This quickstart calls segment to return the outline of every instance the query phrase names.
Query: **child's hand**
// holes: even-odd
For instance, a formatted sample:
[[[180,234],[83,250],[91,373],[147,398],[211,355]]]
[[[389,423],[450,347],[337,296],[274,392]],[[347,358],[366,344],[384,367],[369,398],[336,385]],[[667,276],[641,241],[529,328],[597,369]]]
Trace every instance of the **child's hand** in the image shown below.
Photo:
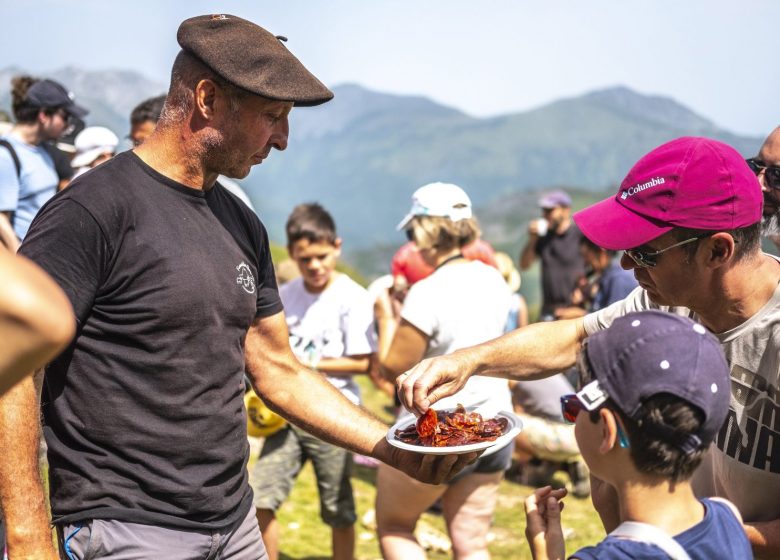
[[[525,502],[526,524],[526,537],[529,543],[534,560],[563,560],[565,556],[565,545],[562,531],[560,515],[563,508],[563,503],[559,501],[567,494],[566,489],[553,490],[549,485],[536,490]]]

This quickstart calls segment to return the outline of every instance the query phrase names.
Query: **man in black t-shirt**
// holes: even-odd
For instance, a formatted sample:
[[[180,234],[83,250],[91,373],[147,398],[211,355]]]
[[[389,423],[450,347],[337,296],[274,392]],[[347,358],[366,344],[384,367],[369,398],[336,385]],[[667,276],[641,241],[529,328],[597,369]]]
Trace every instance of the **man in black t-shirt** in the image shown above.
[[[568,194],[563,191],[558,190],[546,194],[540,198],[539,203],[544,218],[530,222],[528,229],[528,239],[520,254],[520,267],[524,272],[540,257],[541,264],[542,301],[540,315],[541,320],[554,320],[556,310],[571,305],[571,295],[579,280],[584,274],[584,264],[579,251],[580,232],[571,220],[571,200]]]
[[[110,559],[119,550],[126,556],[153,558],[211,556],[234,560],[266,558],[254,514],[246,467],[248,452],[244,406],[244,370],[264,401],[290,421],[322,439],[374,457],[424,481],[440,483],[477,455],[435,457],[400,451],[385,441],[387,427],[344,398],[323,376],[302,366],[290,349],[286,323],[277,290],[266,230],[254,214],[216,181],[219,174],[242,179],[274,149],[286,149],[290,109],[327,102],[333,96],[274,36],[252,23],[228,14],[187,19],[177,32],[180,45],[163,114],[154,133],[137,149],[120,155],[77,179],[41,209],[20,249],[58,282],[70,299],[79,326],[73,344],[47,367],[42,402],[45,435],[49,452],[52,518],[59,535],[62,555]],[[24,381],[0,402],[0,494],[9,525],[9,557],[54,558],[36,459],[38,428],[34,386]]]

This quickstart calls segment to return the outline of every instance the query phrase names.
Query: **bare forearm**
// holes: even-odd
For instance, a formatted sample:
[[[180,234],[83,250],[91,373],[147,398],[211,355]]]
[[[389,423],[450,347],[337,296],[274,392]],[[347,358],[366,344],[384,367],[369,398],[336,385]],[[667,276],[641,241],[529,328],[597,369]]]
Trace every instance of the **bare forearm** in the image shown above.
[[[326,441],[362,454],[371,454],[378,440],[383,439],[388,427],[371,415],[365,410],[353,404],[320,374],[306,368],[302,364],[294,363],[265,364],[261,372],[254,372],[248,367],[251,379],[259,395],[269,407],[294,424]]]
[[[10,213],[6,212],[0,212],[0,243],[6,246],[7,249],[14,253],[18,250],[20,243],[14,231],[10,221]]]
[[[520,380],[542,378],[570,367],[575,363],[578,350],[585,334],[581,319],[536,323],[513,331],[501,337],[474,347],[455,352],[453,357],[462,358],[471,364],[471,370],[475,374],[501,377]]]
[[[342,377],[340,376],[349,377],[355,374],[359,374],[368,373],[370,365],[370,355],[363,356],[347,356],[336,358],[323,358],[316,364],[311,364],[315,369],[333,376]]]
[[[585,316],[587,312],[584,308],[576,306],[569,306],[571,307],[560,308],[555,310],[555,315],[556,319],[570,319],[577,318]]]
[[[51,535],[43,488],[38,465],[38,451],[40,434],[38,401],[33,376],[27,376],[0,399],[0,496],[7,527],[7,541],[11,557],[19,557],[51,549]]]
[[[382,378],[392,383],[397,376],[396,372],[388,368],[387,360],[390,353],[392,342],[399,325],[399,321],[392,317],[381,317],[376,320],[378,335],[377,365],[378,371]]]
[[[522,250],[520,255],[519,264],[522,272],[526,270],[533,264],[536,259],[536,244],[538,240],[538,236],[531,235]]]
[[[384,360],[388,354],[396,331],[399,324],[399,320],[393,317],[378,317],[376,321],[378,333],[378,348],[377,352],[380,362]]]
[[[0,395],[16,383],[22,376],[41,367],[60,352],[72,339],[75,329],[75,322],[71,305],[62,290],[40,268],[24,257],[12,254],[0,248],[0,276],[4,282],[0,297]]]
[[[745,524],[745,530],[752,547],[755,558],[760,559],[780,558],[780,519],[766,522],[758,522]]]

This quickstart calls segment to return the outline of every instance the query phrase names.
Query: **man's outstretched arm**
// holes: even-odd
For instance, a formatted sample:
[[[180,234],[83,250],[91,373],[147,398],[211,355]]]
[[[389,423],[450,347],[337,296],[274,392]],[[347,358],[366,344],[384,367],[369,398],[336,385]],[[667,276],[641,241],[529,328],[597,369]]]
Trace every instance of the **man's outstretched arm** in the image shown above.
[[[247,372],[258,394],[270,408],[294,424],[324,440],[358,453],[372,456],[422,481],[437,484],[450,478],[468,463],[476,459],[477,454],[434,456],[402,451],[389,445],[385,438],[388,427],[365,410],[353,404],[320,374],[305,367],[297,360],[289,346],[288,331],[283,312],[272,316],[255,320],[247,335],[245,345]]]
[[[484,375],[519,380],[539,379],[562,371],[574,365],[580,345],[586,336],[582,317],[576,319],[538,323],[516,330],[494,340],[475,346],[459,350],[451,354],[425,360],[397,378],[399,396],[404,406],[421,414],[433,403],[460,390],[472,375]]]

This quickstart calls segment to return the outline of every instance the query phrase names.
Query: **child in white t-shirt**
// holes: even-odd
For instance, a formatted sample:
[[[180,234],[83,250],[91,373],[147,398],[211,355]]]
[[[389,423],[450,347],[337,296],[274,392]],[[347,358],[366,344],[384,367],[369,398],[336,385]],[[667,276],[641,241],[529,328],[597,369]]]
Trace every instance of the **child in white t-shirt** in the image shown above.
[[[291,347],[302,362],[319,371],[350,400],[357,405],[360,401],[359,389],[352,376],[369,373],[375,352],[373,306],[367,291],[346,275],[335,270],[341,251],[341,240],[337,237],[335,224],[329,213],[318,204],[302,204],[294,209],[287,222],[288,252],[302,275],[280,287],[280,295],[284,305]],[[350,479],[352,458],[348,451],[322,441],[291,425],[267,438],[253,473],[254,504],[270,560],[278,559],[278,528],[275,513],[287,497],[301,468],[307,459],[312,460],[319,489],[321,518],[332,528],[333,558],[354,558],[354,539],[355,507]]]

